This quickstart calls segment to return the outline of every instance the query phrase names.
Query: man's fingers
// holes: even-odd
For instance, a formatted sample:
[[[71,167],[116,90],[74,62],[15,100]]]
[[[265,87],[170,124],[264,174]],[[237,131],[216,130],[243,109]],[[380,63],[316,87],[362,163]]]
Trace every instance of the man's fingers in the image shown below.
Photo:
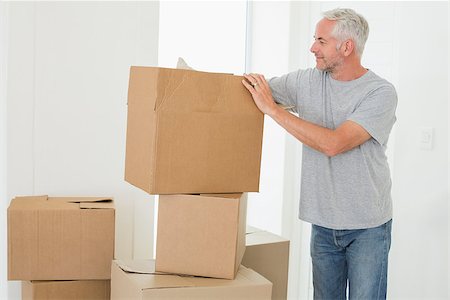
[[[255,93],[255,88],[249,83],[244,79],[243,81],[242,79],[242,82],[244,85],[249,91],[252,95]]]
[[[261,80],[263,85],[267,88],[269,88],[268,82],[267,81],[264,76],[265,75],[261,75]]]
[[[248,89],[251,88],[253,87],[246,81],[248,80],[243,79],[245,80],[242,80],[242,82],[246,88],[247,87]]]
[[[250,85],[255,92],[260,92],[263,90],[268,90],[269,88],[268,84],[266,80],[262,74],[252,73],[248,74],[244,74],[243,76],[249,81],[247,83]],[[258,89],[255,88],[259,87],[258,88]]]
[[[256,74],[252,74],[254,79],[255,79],[256,83],[262,88],[266,88],[267,90],[268,86],[267,82],[265,78],[262,74],[258,74],[254,73]]]
[[[265,81],[264,77],[260,74],[255,73],[252,73],[248,74],[244,74],[245,78],[254,86],[258,85],[262,86],[263,84],[265,87]]]
[[[254,80],[253,82],[257,84],[261,84],[262,83],[260,78],[260,74],[252,73],[250,74]]]
[[[249,81],[252,86],[256,86],[254,85],[258,83],[256,78],[255,78],[254,74],[244,74],[244,77]]]

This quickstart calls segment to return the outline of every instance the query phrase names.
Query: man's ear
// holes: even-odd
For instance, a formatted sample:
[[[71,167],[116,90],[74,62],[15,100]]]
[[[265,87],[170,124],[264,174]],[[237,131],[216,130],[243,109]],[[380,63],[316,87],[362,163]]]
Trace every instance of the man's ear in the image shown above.
[[[342,47],[344,56],[349,56],[355,49],[355,45],[353,40],[349,39],[348,39],[344,41],[341,47]]]

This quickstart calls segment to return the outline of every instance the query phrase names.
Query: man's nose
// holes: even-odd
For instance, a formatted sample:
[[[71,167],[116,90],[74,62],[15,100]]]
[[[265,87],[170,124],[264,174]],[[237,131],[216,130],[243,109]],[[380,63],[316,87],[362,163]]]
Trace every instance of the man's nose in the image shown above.
[[[313,43],[310,48],[310,52],[315,53],[316,51],[316,42],[313,42]]]

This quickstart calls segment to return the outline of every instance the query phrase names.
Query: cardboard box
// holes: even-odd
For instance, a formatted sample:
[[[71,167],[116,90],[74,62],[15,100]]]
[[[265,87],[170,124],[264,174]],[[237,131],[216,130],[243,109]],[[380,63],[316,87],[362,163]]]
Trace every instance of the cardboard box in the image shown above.
[[[207,193],[232,193],[259,190],[260,167],[264,116],[255,105],[250,94],[242,84],[242,76],[175,69],[147,67],[131,67],[129,83],[125,173],[125,180],[150,194]]]
[[[245,240],[247,193],[238,194],[188,195],[160,195],[158,207],[158,220],[156,250],[156,270],[163,272],[229,279],[233,279],[237,272],[245,250]]]
[[[17,197],[12,200],[8,209],[8,280],[64,280],[93,279],[109,279],[111,262],[114,254],[115,214],[114,206],[111,198],[85,197],[65,197],[31,196],[29,197]]]
[[[246,250],[242,262],[243,265],[254,270],[272,282],[273,286],[272,293],[272,299],[275,300],[287,299],[288,270],[289,268],[289,249],[290,241],[272,233],[248,226],[247,228],[246,241]]]
[[[22,299],[27,300],[59,300],[63,299],[68,300],[110,300],[110,280],[83,280],[81,281],[22,281]]]
[[[230,299],[255,300],[268,300],[271,296],[271,288],[272,284],[266,279],[254,271],[243,266],[241,266],[235,280],[218,279],[187,276],[182,276],[171,274],[162,274],[154,271],[154,260],[148,260],[146,261],[113,261],[111,280],[111,299],[115,300],[120,299],[203,299],[213,300],[218,299],[226,300]]]

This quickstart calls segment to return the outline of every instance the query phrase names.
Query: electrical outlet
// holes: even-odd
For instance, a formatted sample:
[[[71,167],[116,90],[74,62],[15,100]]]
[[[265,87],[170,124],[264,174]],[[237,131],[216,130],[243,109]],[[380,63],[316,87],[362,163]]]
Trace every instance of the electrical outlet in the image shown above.
[[[420,127],[419,138],[420,148],[424,150],[432,150],[433,146],[434,132],[434,128],[432,127],[422,127],[421,129]]]

